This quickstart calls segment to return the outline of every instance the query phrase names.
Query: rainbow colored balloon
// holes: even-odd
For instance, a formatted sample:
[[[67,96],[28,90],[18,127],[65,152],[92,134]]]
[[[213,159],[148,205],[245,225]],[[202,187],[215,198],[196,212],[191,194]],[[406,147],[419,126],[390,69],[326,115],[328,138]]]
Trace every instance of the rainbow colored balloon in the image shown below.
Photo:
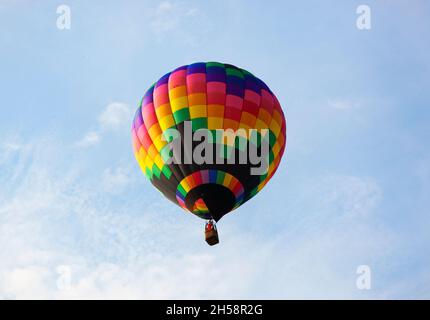
[[[286,144],[286,122],[279,101],[265,83],[247,71],[228,64],[213,62],[188,64],[180,67],[162,77],[147,90],[137,111],[132,126],[132,137],[134,153],[142,171],[155,187],[174,203],[201,218],[219,220],[222,216],[243,204],[257,194],[267,183],[276,171],[280,163]],[[221,155],[225,161],[220,163],[218,153],[215,160],[202,163],[191,157],[188,162],[183,159],[187,153],[187,140],[182,138],[181,145],[183,153],[180,158],[172,162],[172,139],[169,131],[176,130],[180,136],[187,136],[187,127],[192,134],[205,129],[216,137],[210,142],[216,150],[225,150]],[[261,152],[263,139],[268,141],[267,170],[262,174],[252,174],[250,168],[255,167],[255,163],[237,163],[240,156],[249,151],[245,147],[252,145]],[[222,130],[239,131],[257,131],[257,143],[251,142],[251,135],[237,135],[233,141],[227,142],[215,135]],[[193,156],[198,147],[198,142],[193,140],[188,144],[189,152]],[[233,157],[234,163],[227,161]]]

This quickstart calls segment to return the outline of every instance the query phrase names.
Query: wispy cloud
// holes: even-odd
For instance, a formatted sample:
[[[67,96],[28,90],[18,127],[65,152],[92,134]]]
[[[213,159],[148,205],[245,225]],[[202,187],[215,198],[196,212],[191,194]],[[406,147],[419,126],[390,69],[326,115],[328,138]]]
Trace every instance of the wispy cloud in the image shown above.
[[[345,99],[336,99],[332,100],[329,100],[328,105],[332,108],[338,110],[349,110],[357,108],[362,106],[362,103],[358,101],[351,100]]]
[[[12,172],[1,177],[0,193],[4,194],[6,186],[9,190],[0,207],[0,298],[11,298],[170,298],[338,298],[391,296],[396,297],[405,294],[392,287],[363,293],[355,288],[355,269],[358,264],[367,263],[377,270],[391,252],[387,249],[393,242],[393,235],[375,222],[373,213],[382,197],[381,188],[374,179],[350,176],[324,176],[297,186],[297,192],[302,195],[296,206],[287,207],[289,220],[283,221],[285,227],[263,240],[240,224],[227,223],[222,226],[223,243],[212,249],[202,243],[201,223],[161,198],[154,203],[148,190],[142,190],[142,184],[130,184],[130,173],[124,166],[108,167],[92,180],[83,179],[79,162],[68,168],[62,166],[58,154],[68,160],[72,157],[55,142],[32,141],[32,148],[15,150],[4,165],[21,172],[11,185]],[[65,289],[56,286],[62,275],[58,273],[58,266],[67,266],[71,270],[70,286]],[[120,188],[127,188],[134,201],[117,201]],[[21,163],[27,170],[19,170],[16,163]],[[15,160],[19,158],[27,159],[23,163]],[[247,214],[245,209],[237,214]]]
[[[119,166],[115,168],[108,168],[104,170],[101,180],[101,184],[106,191],[112,193],[121,193],[133,180],[133,176],[132,171],[129,167]]]
[[[161,1],[153,11],[150,23],[151,28],[156,37],[159,42],[167,39],[171,40],[176,39],[189,45],[198,46],[201,42],[204,34],[207,28],[207,22],[202,11],[196,7],[191,7],[181,2],[165,1]]]
[[[155,32],[159,34],[173,30],[177,26],[179,22],[179,18],[177,14],[175,14],[175,5],[168,1],[161,1],[155,9],[153,16],[153,20],[151,21],[151,25]]]
[[[128,128],[127,124],[131,123],[132,115],[131,108],[127,104],[119,102],[115,102],[109,104],[99,117],[99,122],[102,128],[107,129],[111,129],[116,130],[124,126]]]
[[[373,179],[369,177],[343,176],[327,176],[322,179],[318,196],[318,203],[320,203],[331,208],[337,208],[336,212],[341,212],[345,215],[353,217],[363,216],[369,214],[378,204],[382,198],[382,190],[378,183]]]
[[[74,144],[78,147],[84,148],[89,147],[96,145],[101,141],[104,134],[108,131],[112,130],[116,131],[122,128],[129,128],[129,124],[132,120],[132,112],[130,107],[126,103],[118,102],[114,102],[107,105],[98,118],[98,129],[87,132],[82,139],[79,140]]]
[[[99,133],[94,131],[89,131],[91,132],[86,133],[86,135],[80,140],[76,142],[76,146],[84,148],[93,146],[99,143],[100,141],[100,137]]]

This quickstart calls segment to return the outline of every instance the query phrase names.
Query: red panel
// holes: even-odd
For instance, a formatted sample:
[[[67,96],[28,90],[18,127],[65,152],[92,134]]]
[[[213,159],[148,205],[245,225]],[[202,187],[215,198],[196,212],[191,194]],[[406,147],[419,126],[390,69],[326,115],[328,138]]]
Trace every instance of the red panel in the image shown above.
[[[168,86],[169,90],[170,90],[177,87],[186,85],[186,70],[180,70],[173,72],[169,77]]]
[[[193,74],[187,75],[186,80],[187,90],[188,94],[199,93],[205,93],[206,91],[206,74],[200,73],[195,73],[197,74]]]

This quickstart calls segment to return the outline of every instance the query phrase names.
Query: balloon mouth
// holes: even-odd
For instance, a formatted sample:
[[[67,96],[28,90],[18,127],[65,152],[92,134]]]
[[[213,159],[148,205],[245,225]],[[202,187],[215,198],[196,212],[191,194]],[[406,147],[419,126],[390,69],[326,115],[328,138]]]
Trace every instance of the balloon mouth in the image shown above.
[[[244,188],[241,182],[232,175],[224,171],[207,169],[194,172],[185,178],[179,183],[177,188],[176,197],[178,204],[186,210],[204,219],[213,219],[217,221],[224,215],[238,207],[243,202],[244,196]],[[223,199],[221,202],[219,199]]]
[[[197,187],[189,192],[186,198],[185,203],[188,211],[204,219],[213,219],[217,222],[223,216],[232,210],[235,204],[235,199],[233,193],[227,188],[221,185],[211,184],[205,184]],[[198,207],[200,203],[201,206],[203,202],[205,209],[201,210]],[[222,201],[219,200],[221,197]]]

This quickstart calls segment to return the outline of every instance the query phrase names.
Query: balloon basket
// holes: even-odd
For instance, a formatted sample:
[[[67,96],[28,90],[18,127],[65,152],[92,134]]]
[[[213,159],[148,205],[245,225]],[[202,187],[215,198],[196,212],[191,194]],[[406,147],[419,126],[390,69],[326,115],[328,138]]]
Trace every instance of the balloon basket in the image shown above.
[[[217,230],[215,229],[211,229],[213,230],[206,230],[205,233],[205,239],[207,243],[211,246],[215,245],[219,243],[219,239]]]

